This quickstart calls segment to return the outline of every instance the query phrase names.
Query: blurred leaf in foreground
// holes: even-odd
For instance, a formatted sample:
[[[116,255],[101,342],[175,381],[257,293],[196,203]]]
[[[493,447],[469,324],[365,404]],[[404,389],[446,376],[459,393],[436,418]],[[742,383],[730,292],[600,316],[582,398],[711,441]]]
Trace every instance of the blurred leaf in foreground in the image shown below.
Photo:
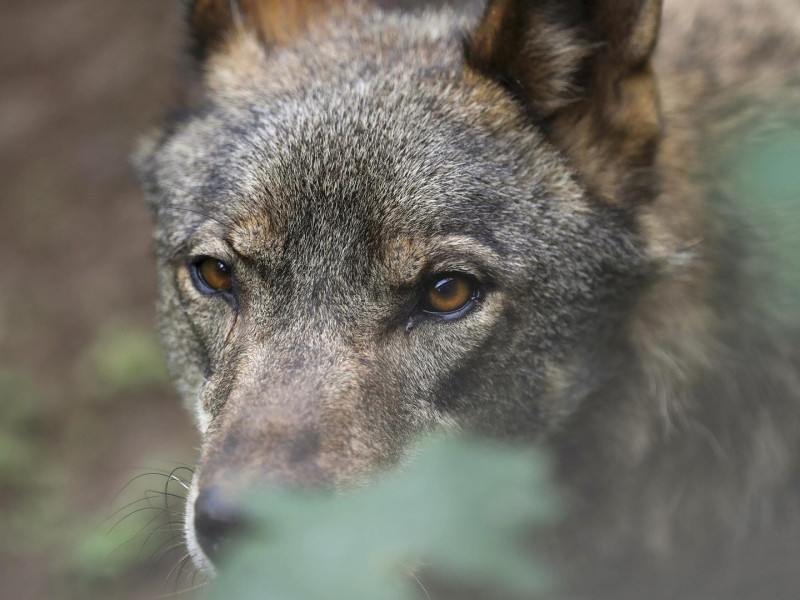
[[[261,493],[249,498],[249,508],[255,519],[252,535],[233,554],[210,591],[210,598],[246,600],[409,600],[420,597],[419,586],[409,574],[413,567],[422,566],[459,583],[487,587],[499,593],[530,595],[547,589],[553,582],[523,542],[526,533],[557,518],[557,500],[548,482],[548,463],[539,453],[471,440],[450,438],[429,440],[414,453],[415,459],[407,468],[367,488],[338,496],[298,492]]]
[[[735,136],[724,145],[725,151],[720,153],[721,173],[728,197],[733,201],[747,226],[743,233],[749,245],[744,258],[748,274],[757,283],[752,290],[763,306],[789,323],[800,324],[800,267],[797,259],[800,254],[800,163],[800,115],[794,105],[790,114],[784,114],[778,111]]]

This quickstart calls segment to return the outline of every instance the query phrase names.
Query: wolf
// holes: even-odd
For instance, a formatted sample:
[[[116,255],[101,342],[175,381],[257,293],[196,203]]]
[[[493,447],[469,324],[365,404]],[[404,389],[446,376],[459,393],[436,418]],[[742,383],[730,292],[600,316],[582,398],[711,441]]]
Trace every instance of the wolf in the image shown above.
[[[345,489],[403,461],[411,441],[430,432],[459,430],[545,447],[554,457],[556,479],[571,501],[568,517],[538,542],[576,598],[796,598],[800,537],[800,350],[797,321],[775,314],[754,292],[766,284],[748,270],[749,226],[719,175],[721,148],[737,147],[748,132],[800,123],[800,4],[777,0],[732,0],[716,3],[662,0],[505,0],[404,10],[362,2],[310,0],[193,0],[185,6],[191,41],[186,93],[162,127],[142,143],[136,163],[155,218],[160,324],[172,375],[198,422],[203,442],[188,501],[186,540],[198,567],[213,573],[221,544],[242,524],[236,497],[249,484]]]

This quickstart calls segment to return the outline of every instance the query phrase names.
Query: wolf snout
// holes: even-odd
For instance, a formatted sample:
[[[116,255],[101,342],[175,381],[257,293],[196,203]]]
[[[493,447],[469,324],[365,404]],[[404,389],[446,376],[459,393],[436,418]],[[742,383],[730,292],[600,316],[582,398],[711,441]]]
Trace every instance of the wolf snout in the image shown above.
[[[322,491],[353,481],[358,474],[367,471],[372,461],[351,451],[349,431],[344,427],[322,435],[318,423],[297,423],[271,415],[267,418],[240,417],[229,414],[222,417],[204,442],[204,449],[195,476],[197,495],[189,535],[196,538],[197,544],[211,563],[217,565],[230,542],[251,525],[246,515],[246,499],[251,492],[290,490]]]
[[[247,520],[239,503],[234,496],[218,486],[211,486],[199,492],[194,504],[194,529],[198,543],[207,557],[214,563],[218,563],[222,550],[231,539],[246,529]]]

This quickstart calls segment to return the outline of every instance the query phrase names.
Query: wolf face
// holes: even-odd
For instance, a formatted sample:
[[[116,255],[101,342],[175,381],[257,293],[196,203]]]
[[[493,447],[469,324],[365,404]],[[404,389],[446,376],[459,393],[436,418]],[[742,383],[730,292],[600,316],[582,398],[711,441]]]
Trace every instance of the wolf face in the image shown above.
[[[201,564],[214,555],[227,501],[240,486],[257,482],[336,486],[350,484],[403,457],[406,444],[421,433],[442,428],[467,428],[498,436],[532,439],[546,433],[579,408],[583,396],[600,380],[608,347],[620,344],[618,327],[647,263],[628,214],[584,184],[561,150],[530,117],[531,109],[552,115],[570,99],[563,89],[577,67],[556,55],[552,86],[540,104],[522,102],[492,74],[494,42],[487,31],[501,4],[489,10],[477,39],[463,43],[474,22],[446,11],[409,16],[350,8],[288,40],[270,40],[263,24],[271,3],[243,3],[244,14],[228,14],[225,3],[195,2],[191,17],[227,30],[203,32],[204,73],[191,104],[173,118],[142,158],[142,170],[157,221],[161,324],[172,371],[186,400],[194,407],[205,439],[191,494],[198,512],[187,524],[189,540],[199,536]],[[566,24],[555,20],[550,34],[583,61],[582,40],[567,38]]]
[[[345,487],[403,459],[408,442],[426,431],[463,428],[503,438],[545,439],[575,416],[630,355],[630,318],[642,289],[658,275],[668,244],[641,214],[660,184],[653,168],[661,127],[656,89],[649,62],[659,28],[660,2],[643,0],[492,2],[481,18],[442,10],[403,15],[354,4],[194,1],[189,12],[200,74],[186,103],[140,153],[140,171],[155,214],[161,325],[172,372],[204,435],[192,489],[187,535],[199,564],[210,569],[222,537],[236,524],[235,493],[248,484]]]

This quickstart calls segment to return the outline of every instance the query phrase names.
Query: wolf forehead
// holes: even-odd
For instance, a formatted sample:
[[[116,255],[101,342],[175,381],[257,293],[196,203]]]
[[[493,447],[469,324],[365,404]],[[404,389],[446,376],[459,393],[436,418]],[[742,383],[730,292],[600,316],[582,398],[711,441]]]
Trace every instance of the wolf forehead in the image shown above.
[[[151,195],[161,226],[184,222],[187,217],[169,209],[177,205],[249,223],[251,232],[273,238],[287,233],[292,221],[318,214],[317,231],[360,239],[383,228],[401,235],[408,233],[473,235],[487,244],[495,243],[492,221],[502,222],[514,203],[507,200],[516,187],[534,197],[540,175],[552,178],[553,157],[541,161],[541,136],[525,121],[518,106],[499,86],[471,71],[464,63],[458,30],[432,31],[403,39],[392,20],[377,33],[365,25],[358,40],[328,38],[311,48],[264,48],[244,33],[209,65],[200,99],[167,124],[161,141],[147,160],[144,176],[157,192]],[[550,169],[525,171],[520,165],[548,162]],[[414,31],[415,25],[407,22],[405,31]]]
[[[392,109],[382,97],[355,97],[348,106],[346,99],[327,96],[316,103],[307,98],[288,102],[246,108],[217,106],[191,116],[154,155],[157,193],[152,195],[160,227],[194,233],[184,225],[193,220],[213,221],[238,253],[247,256],[268,255],[291,240],[317,245],[330,241],[361,251],[382,247],[384,251],[400,255],[418,240],[458,235],[471,237],[497,251],[502,251],[503,215],[509,211],[505,190],[510,191],[506,174],[515,167],[503,163],[500,152],[486,154],[486,145],[446,118],[434,124],[429,113],[409,105]]]

